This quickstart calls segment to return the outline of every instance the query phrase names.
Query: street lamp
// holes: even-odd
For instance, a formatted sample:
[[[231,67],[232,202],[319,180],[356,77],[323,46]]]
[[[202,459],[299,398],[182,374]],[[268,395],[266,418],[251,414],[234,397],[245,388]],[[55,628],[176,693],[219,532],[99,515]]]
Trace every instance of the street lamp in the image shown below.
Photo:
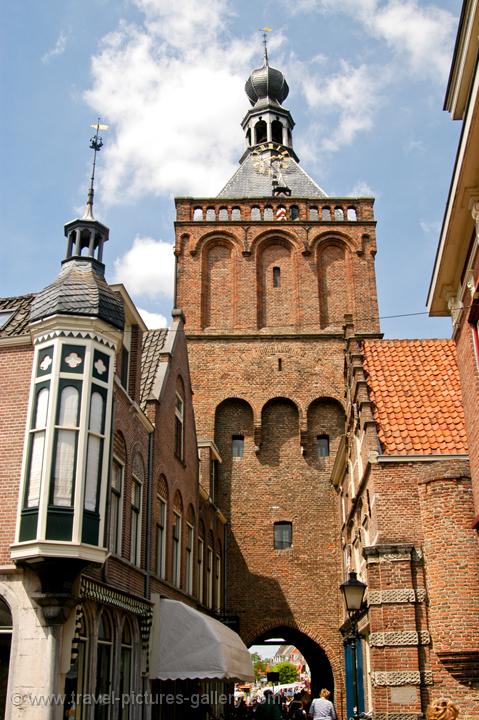
[[[359,696],[358,681],[357,658],[357,644],[359,637],[357,627],[359,614],[362,604],[366,588],[366,584],[358,580],[356,572],[350,571],[348,580],[342,583],[340,587],[343,594],[346,607],[349,617],[351,628],[351,633],[349,639],[352,651],[353,680],[354,704],[354,719],[359,720]]]

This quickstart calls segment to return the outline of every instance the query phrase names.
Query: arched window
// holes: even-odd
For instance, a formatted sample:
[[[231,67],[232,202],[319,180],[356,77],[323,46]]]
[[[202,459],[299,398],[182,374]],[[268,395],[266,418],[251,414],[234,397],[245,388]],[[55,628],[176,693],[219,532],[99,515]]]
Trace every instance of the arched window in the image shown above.
[[[251,220],[254,221],[260,221],[261,219],[261,212],[259,207],[254,205],[251,209]]]
[[[206,604],[208,609],[213,609],[213,585],[214,563],[214,543],[211,530],[208,535],[208,541],[206,563]]]
[[[292,205],[290,209],[291,214],[291,218],[293,221],[299,219],[299,207],[296,205]]]
[[[168,487],[166,479],[162,474],[159,482],[157,500],[157,514],[156,537],[156,573],[162,579],[166,579],[167,540],[168,534],[167,521],[168,523]]]
[[[216,215],[215,208],[213,207],[208,207],[206,211],[206,221],[215,221],[216,219]]]
[[[197,556],[198,568],[197,597],[200,603],[204,603],[204,571],[205,549],[205,530],[203,521],[201,520],[199,525],[198,544],[198,558]]]
[[[222,559],[221,548],[218,548],[215,558],[215,610],[220,613],[222,606]]]
[[[179,378],[177,383],[175,409],[175,454],[178,459],[182,461],[184,460],[185,437],[184,418],[185,407],[184,402],[184,393],[183,384],[180,378]]]
[[[309,219],[312,221],[317,221],[319,220],[319,216],[318,209],[317,207],[310,207],[309,212]]]
[[[271,125],[272,135],[272,141],[282,145],[283,139],[283,127],[282,123],[278,120],[274,120]]]
[[[219,209],[219,213],[218,218],[220,221],[226,221],[229,219],[228,216],[228,210],[226,207],[222,207]]]
[[[130,549],[130,561],[139,567],[141,563],[141,545],[142,523],[143,482],[143,476],[144,476],[142,464],[139,456],[137,456],[133,464],[133,469],[131,481],[131,526]]]
[[[96,681],[96,696],[109,696],[111,692],[112,678],[112,659],[113,637],[112,623],[109,613],[104,609],[100,616],[98,628],[97,653]],[[101,720],[107,720],[109,717],[109,705],[105,704],[98,704],[95,717]]]
[[[267,123],[263,120],[259,120],[255,125],[255,140],[256,144],[263,143],[267,141]]]
[[[356,209],[353,207],[348,207],[347,212],[347,219],[350,221],[355,221],[357,220],[357,216]]]
[[[323,221],[331,221],[331,211],[330,207],[323,207],[321,216]]]
[[[336,221],[340,221],[344,220],[344,213],[342,208],[338,206],[334,208],[334,220]]]
[[[195,536],[194,523],[194,512],[192,507],[190,506],[187,517],[186,532],[185,563],[185,581],[186,579],[185,590],[189,595],[193,595],[194,581],[194,540]]]
[[[126,446],[124,438],[122,434],[118,432],[114,435],[113,448],[113,455],[111,477],[109,524],[109,541],[108,546],[111,552],[115,554],[121,555],[122,549],[122,543],[121,543],[123,519],[122,515],[123,511],[124,475],[124,471],[126,460]]]
[[[240,221],[241,219],[241,209],[238,207],[233,207],[231,217],[232,221]]]
[[[173,507],[172,543],[172,582],[176,587],[181,588],[181,583],[182,565],[181,561],[182,555],[182,535],[183,513],[183,504],[180,493],[178,491],[175,496]]]
[[[272,221],[273,219],[273,208],[270,206],[266,206],[264,209],[264,216],[263,216],[265,221]]]
[[[119,697],[128,697],[132,690],[133,668],[133,635],[131,625],[129,619],[125,617],[123,625],[121,640],[120,657]],[[125,704],[121,712],[121,716],[122,720],[129,720],[130,716],[129,704]]]
[[[203,219],[203,209],[200,207],[196,207],[195,209],[194,207],[193,220],[196,221],[202,221]]]

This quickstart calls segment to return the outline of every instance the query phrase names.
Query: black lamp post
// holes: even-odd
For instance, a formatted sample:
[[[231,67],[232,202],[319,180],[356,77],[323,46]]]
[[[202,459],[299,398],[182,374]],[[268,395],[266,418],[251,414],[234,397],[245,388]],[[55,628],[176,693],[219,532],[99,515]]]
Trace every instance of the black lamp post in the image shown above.
[[[352,651],[353,679],[353,687],[355,708],[354,709],[354,719],[359,720],[359,695],[358,682],[357,659],[357,645],[359,638],[357,627],[359,614],[362,604],[366,588],[366,584],[357,579],[357,572],[351,571],[348,580],[339,585],[343,594],[346,607],[349,616],[351,627],[351,632],[349,639]]]

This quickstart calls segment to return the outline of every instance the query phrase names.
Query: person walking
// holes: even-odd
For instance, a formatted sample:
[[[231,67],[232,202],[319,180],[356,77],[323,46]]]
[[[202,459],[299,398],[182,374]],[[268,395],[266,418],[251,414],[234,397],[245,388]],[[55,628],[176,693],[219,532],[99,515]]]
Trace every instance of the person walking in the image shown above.
[[[256,706],[255,720],[282,720],[280,706],[275,701],[272,690],[268,688],[264,692],[264,701]]]
[[[330,696],[330,691],[324,688],[320,693],[320,697],[313,699],[309,711],[309,717],[313,720],[337,720],[336,712],[333,703],[328,699]]]

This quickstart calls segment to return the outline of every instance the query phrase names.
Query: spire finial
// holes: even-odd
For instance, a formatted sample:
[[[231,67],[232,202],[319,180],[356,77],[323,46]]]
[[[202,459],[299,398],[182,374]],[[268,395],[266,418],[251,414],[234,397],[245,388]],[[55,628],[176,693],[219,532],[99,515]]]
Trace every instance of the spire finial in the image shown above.
[[[259,30],[263,33],[264,56],[264,64],[266,67],[269,63],[268,57],[267,40],[267,34],[273,31],[272,30],[272,29],[268,27],[264,27]]]
[[[92,168],[92,173],[85,211],[82,219],[89,219],[94,220],[93,211],[94,183],[96,164],[96,155],[103,145],[102,139],[99,135],[99,130],[107,130],[109,126],[105,124],[100,123],[100,117],[98,117],[97,122],[89,126],[96,130],[95,135],[90,140],[90,148],[94,150]]]

